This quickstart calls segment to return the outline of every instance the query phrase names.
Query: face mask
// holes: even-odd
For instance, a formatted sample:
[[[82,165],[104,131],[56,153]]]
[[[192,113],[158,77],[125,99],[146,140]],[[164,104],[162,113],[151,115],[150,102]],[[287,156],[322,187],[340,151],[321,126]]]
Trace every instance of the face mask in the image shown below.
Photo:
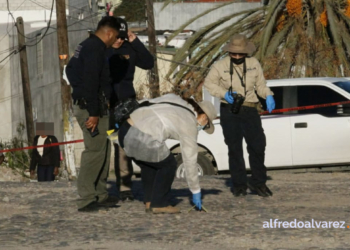
[[[198,132],[202,130],[206,127],[205,125],[203,126],[199,124],[197,124],[197,128]]]
[[[245,59],[245,57],[239,59],[231,58],[231,60],[234,64],[239,65],[243,63],[244,63]]]

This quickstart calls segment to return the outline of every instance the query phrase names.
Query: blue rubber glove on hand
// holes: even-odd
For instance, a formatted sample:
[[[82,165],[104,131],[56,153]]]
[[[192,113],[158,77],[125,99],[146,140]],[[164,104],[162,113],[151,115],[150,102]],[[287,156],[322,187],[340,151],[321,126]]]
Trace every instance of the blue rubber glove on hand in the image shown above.
[[[233,104],[234,100],[234,99],[231,94],[229,90],[227,93],[226,91],[225,97],[224,97],[226,101],[230,104]],[[233,92],[236,93],[238,92]]]
[[[275,108],[275,101],[272,95],[268,95],[266,98],[266,101],[267,109],[269,112],[270,114]]]
[[[117,123],[115,123],[115,126],[118,130],[119,128],[119,124]]]
[[[193,200],[192,200],[194,204],[200,211],[202,207],[201,192],[198,193],[194,194],[193,195]]]
[[[233,102],[233,98],[230,92],[231,91],[227,91],[225,95],[225,100],[230,104],[234,103]]]

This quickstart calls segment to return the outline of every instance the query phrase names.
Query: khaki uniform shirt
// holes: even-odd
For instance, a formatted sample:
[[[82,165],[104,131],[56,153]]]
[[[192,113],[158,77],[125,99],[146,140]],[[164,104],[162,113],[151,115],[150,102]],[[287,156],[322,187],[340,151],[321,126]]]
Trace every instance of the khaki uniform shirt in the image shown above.
[[[254,103],[259,102],[256,93],[261,97],[265,99],[269,95],[273,95],[273,92],[266,85],[266,81],[263,74],[263,71],[259,62],[256,58],[252,57],[246,57],[246,71],[247,69],[245,80],[243,77],[246,88],[246,94],[239,77],[236,71],[237,70],[241,77],[243,76],[243,64],[239,65],[234,65],[235,69],[233,69],[232,82],[231,84],[230,65],[230,57],[228,56],[215,63],[212,67],[208,75],[205,80],[204,85],[205,87],[211,95],[221,98],[221,102],[227,103],[224,98],[227,91],[232,85],[232,92],[236,92],[235,91],[245,97],[245,102]]]

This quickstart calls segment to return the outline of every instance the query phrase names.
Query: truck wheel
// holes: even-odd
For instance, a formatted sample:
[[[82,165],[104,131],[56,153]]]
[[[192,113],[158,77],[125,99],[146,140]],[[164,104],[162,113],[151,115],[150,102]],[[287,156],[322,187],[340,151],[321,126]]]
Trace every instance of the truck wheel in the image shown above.
[[[216,174],[216,170],[211,161],[203,153],[198,153],[197,164],[198,174],[199,176],[208,175],[214,175]],[[178,168],[177,166],[176,177],[179,178],[185,178],[185,171],[181,154],[180,154],[176,156],[177,164]]]

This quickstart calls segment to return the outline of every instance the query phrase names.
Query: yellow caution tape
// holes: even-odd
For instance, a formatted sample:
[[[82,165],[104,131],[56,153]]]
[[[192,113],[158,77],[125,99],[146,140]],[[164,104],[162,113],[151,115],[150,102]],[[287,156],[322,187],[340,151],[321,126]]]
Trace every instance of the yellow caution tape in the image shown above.
[[[114,129],[112,130],[108,130],[107,133],[108,136],[112,134],[115,130]]]

